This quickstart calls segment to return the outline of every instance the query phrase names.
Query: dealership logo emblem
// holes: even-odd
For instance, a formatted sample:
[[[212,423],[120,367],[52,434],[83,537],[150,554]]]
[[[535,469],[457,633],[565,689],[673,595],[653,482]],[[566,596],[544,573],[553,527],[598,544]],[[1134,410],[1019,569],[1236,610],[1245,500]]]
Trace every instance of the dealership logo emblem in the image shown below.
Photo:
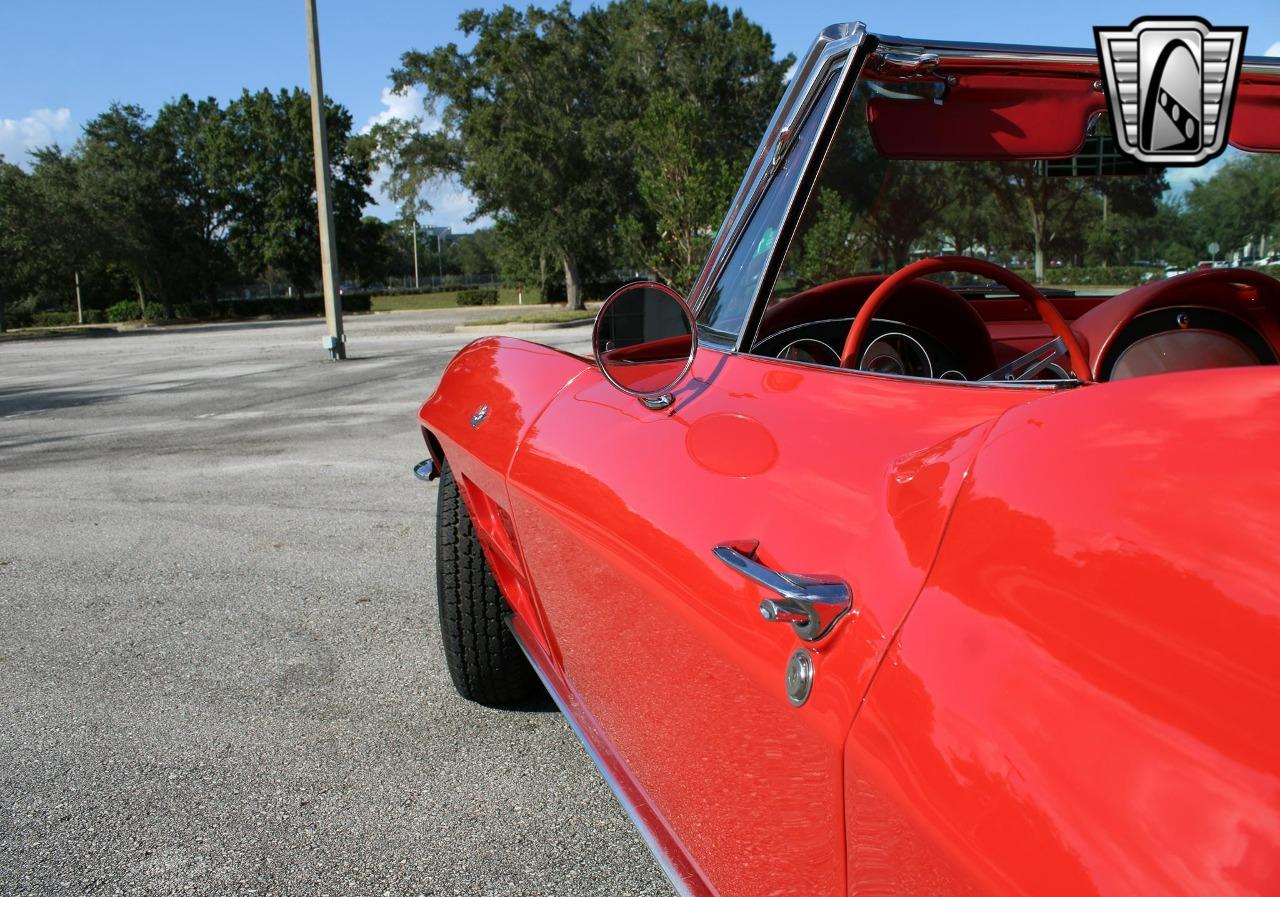
[[[1107,26],[1094,28],[1116,141],[1122,151],[1140,161],[1163,165],[1198,165],[1220,154],[1226,147],[1233,99],[1238,80],[1247,29],[1243,27],[1214,27],[1201,18],[1140,18],[1127,29]]]

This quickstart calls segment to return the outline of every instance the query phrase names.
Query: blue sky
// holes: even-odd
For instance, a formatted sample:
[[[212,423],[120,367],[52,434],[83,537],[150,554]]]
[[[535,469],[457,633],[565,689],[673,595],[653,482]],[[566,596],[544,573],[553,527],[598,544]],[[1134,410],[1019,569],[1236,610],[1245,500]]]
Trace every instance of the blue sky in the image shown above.
[[[28,148],[53,142],[68,146],[76,140],[81,125],[115,100],[140,104],[150,112],[181,93],[230,100],[242,90],[307,85],[304,0],[224,0],[201,4],[179,0],[0,0],[4,52],[0,56],[0,155],[19,162]],[[1091,47],[1093,25],[1124,25],[1141,14],[1199,13],[1219,25],[1248,25],[1247,54],[1280,53],[1280,2],[1221,0],[1181,9],[1124,2],[927,2],[865,4],[827,0],[748,0],[738,5],[772,34],[780,55],[803,52],[822,25],[860,18],[875,32],[911,36]],[[425,49],[459,38],[455,29],[459,11],[473,7],[496,8],[502,4],[477,0],[318,0],[326,92],[351,110],[358,128],[392,114],[413,114],[418,100],[388,96],[388,75],[404,50]],[[434,196],[434,222],[470,229],[462,221],[470,209],[466,195],[449,185],[441,185]],[[393,211],[383,203],[373,211],[389,216]]]

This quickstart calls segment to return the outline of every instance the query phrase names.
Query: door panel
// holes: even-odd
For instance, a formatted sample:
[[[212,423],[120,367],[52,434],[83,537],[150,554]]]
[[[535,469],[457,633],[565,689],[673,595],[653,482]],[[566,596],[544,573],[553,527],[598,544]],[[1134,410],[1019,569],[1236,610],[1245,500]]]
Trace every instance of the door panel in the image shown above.
[[[853,716],[888,643],[922,585],[959,483],[991,420],[1034,393],[873,377],[703,349],[673,408],[656,413],[612,388],[594,371],[579,377],[536,421],[512,466],[509,489],[522,549],[565,677],[708,880],[722,895],[843,894],[844,886],[843,748]],[[757,559],[777,571],[840,576],[852,589],[855,611],[811,649],[815,667],[814,691],[803,707],[790,706],[783,683],[788,657],[804,644],[787,624],[764,622],[757,607],[771,593],[713,557],[713,546],[758,539]]]

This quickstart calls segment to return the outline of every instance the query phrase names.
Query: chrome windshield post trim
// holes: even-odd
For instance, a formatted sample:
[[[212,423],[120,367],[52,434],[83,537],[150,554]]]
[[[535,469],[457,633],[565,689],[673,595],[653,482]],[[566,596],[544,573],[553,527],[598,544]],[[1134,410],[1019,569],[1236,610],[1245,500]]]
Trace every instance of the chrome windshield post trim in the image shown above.
[[[776,267],[785,256],[799,221],[800,213],[817,176],[814,168],[822,164],[834,135],[829,129],[842,113],[851,93],[851,82],[859,78],[866,56],[860,52],[868,45],[865,41],[865,29],[860,29],[855,42],[824,68],[817,70],[812,95],[797,113],[790,130],[797,134],[809,115],[821,115],[815,136],[808,146],[798,149],[805,154],[798,174],[787,198],[784,215],[778,223],[777,235],[767,254],[761,275],[734,344],[734,353],[744,352],[749,340],[753,339],[777,273]],[[820,110],[813,108],[833,77],[837,81],[825,108]],[[767,188],[769,183],[767,178],[762,187]]]
[[[823,29],[794,73],[752,158],[752,162],[737,190],[697,279],[687,295],[696,320],[709,293],[710,286],[718,276],[740,231],[748,220],[769,180],[769,170],[782,130],[803,118],[801,114],[812,104],[832,67],[843,57],[851,58],[867,35],[866,26],[861,22],[830,25]]]

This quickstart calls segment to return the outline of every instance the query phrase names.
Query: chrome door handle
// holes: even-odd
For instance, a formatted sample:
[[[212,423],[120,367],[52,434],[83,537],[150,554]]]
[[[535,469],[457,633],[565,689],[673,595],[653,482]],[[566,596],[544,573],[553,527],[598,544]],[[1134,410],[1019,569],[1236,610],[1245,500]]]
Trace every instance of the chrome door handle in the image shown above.
[[[763,600],[759,606],[760,614],[766,621],[790,623],[798,636],[807,641],[816,641],[830,632],[835,623],[853,608],[851,592],[845,581],[835,577],[793,574],[775,571],[756,560],[754,546],[743,552],[745,545],[725,543],[714,547],[713,554],[726,565],[779,596]]]

